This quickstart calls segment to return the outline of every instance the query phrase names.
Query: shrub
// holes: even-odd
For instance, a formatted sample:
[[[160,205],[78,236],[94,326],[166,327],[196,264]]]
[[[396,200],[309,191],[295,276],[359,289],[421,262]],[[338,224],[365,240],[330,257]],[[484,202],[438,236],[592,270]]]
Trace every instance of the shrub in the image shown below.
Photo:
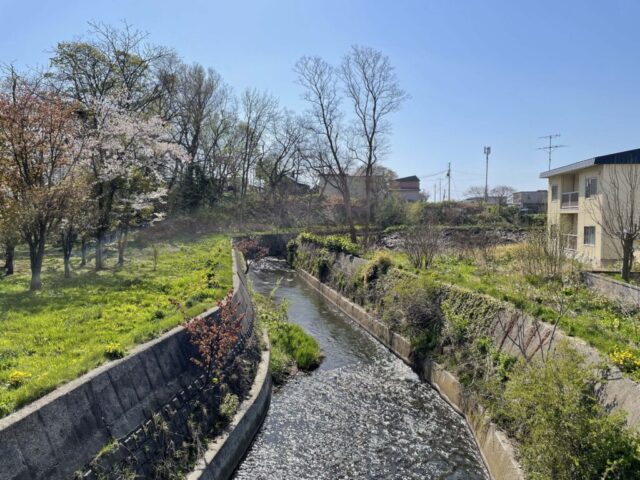
[[[105,357],[112,360],[117,359],[124,357],[126,352],[122,346],[118,343],[113,342],[105,345]]]
[[[377,251],[374,255],[372,259],[367,262],[362,271],[362,277],[365,285],[368,285],[377,280],[387,273],[389,269],[393,265],[393,261],[390,255],[386,252],[382,251]]]
[[[360,251],[359,247],[344,236],[332,235],[324,236],[303,232],[298,237],[298,241],[301,243],[309,243],[317,246],[326,248],[329,251],[339,253],[344,253],[350,255],[358,255]]]
[[[288,264],[292,267],[294,266],[296,260],[299,247],[299,242],[295,239],[291,239],[287,244],[287,260]]]
[[[385,228],[404,224],[407,219],[407,202],[404,201],[396,195],[390,195],[384,199],[377,208],[375,214],[375,221],[380,227]]]
[[[238,340],[241,330],[241,324],[244,314],[238,311],[238,303],[233,300],[233,290],[230,290],[224,300],[218,302],[219,315],[200,316],[186,322],[185,327],[189,335],[190,341],[198,351],[198,357],[191,359],[195,364],[204,369],[209,378],[214,378],[214,372],[218,370],[227,356]]]
[[[628,479],[637,478],[640,471],[640,438],[625,428],[624,418],[620,415],[609,415],[597,400],[596,386],[599,380],[593,372],[583,367],[583,358],[565,345],[558,350],[558,355],[545,363],[521,364],[511,373],[511,378],[506,384],[503,401],[500,408],[500,417],[509,430],[520,443],[521,460],[530,479],[555,479],[562,480],[589,478]]]
[[[439,293],[437,287],[423,279],[418,279],[414,277],[404,277],[398,281],[384,299],[384,309],[383,320],[390,325],[400,325],[400,330],[418,339],[413,343],[420,346],[421,353],[427,353],[436,348],[443,325],[443,319],[438,300]]]
[[[235,243],[235,248],[243,254],[246,264],[245,272],[247,274],[252,264],[257,262],[266,257],[269,252],[268,248],[260,245],[258,239],[252,238],[246,238],[248,239],[243,239]]]
[[[15,388],[21,385],[33,376],[30,373],[22,371],[17,370],[12,372],[9,376],[9,387]]]
[[[441,233],[440,229],[432,224],[423,224],[425,225],[415,226],[405,231],[404,236],[404,249],[412,265],[416,268],[429,268],[431,265],[436,255],[441,250]]]
[[[270,367],[273,380],[277,384],[283,383],[290,374],[297,368],[301,370],[311,370],[319,365],[322,358],[319,345],[315,339],[304,331],[300,326],[287,322],[287,312],[288,306],[286,302],[276,305],[273,299],[273,293],[268,297],[254,293],[253,297],[256,308],[258,320],[267,331],[271,345]]]
[[[221,417],[228,421],[230,421],[233,417],[237,411],[239,404],[239,399],[237,395],[232,393],[226,393],[223,398],[220,405],[219,410]]]
[[[324,248],[319,249],[313,259],[312,272],[316,277],[322,281],[325,281],[328,276],[330,272],[330,268],[333,261],[330,255],[328,250]]]
[[[621,371],[632,374],[634,378],[640,377],[640,356],[632,351],[615,348],[609,355],[609,357],[613,364],[619,367]]]

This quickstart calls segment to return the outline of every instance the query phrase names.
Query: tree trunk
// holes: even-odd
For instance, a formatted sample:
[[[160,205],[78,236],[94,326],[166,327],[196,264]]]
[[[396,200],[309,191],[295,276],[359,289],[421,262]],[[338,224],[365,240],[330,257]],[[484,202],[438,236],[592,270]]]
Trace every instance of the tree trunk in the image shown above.
[[[41,273],[45,247],[45,236],[41,234],[40,238],[37,238],[30,242],[29,241],[31,275],[30,290],[34,291],[42,289]]]
[[[633,266],[634,254],[634,250],[633,246],[634,242],[634,238],[626,233],[622,243],[623,251],[623,256],[622,269],[621,276],[625,282],[629,282],[630,278],[631,271]]]
[[[85,238],[82,238],[81,243],[81,261],[80,266],[82,267],[86,266],[86,258],[88,246]]]
[[[369,245],[370,228],[371,216],[371,179],[371,172],[367,172],[367,176],[365,178],[365,218],[364,241],[364,245]]]
[[[357,241],[356,231],[354,222],[350,196],[348,189],[343,195],[345,206],[345,213],[346,215],[350,233],[350,240],[354,243],[358,242]]]
[[[127,243],[128,233],[128,227],[124,227],[118,231],[118,239],[117,243],[118,247],[118,260],[117,265],[121,267],[124,263],[124,257]]]
[[[100,270],[104,269],[103,252],[104,233],[98,233],[96,236],[95,259],[95,269]]]
[[[3,270],[5,276],[12,275],[14,272],[14,263],[15,249],[15,245],[5,245],[5,264]]]
[[[64,255],[64,278],[70,278],[71,274],[70,273],[70,254],[65,252]]]

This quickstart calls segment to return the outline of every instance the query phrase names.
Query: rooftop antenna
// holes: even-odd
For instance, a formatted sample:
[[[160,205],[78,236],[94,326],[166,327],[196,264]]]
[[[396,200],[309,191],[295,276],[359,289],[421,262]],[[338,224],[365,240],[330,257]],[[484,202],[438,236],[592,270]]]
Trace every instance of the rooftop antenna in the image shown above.
[[[547,146],[537,148],[540,150],[548,150],[548,170],[551,170],[551,162],[552,152],[557,149],[565,147],[568,145],[553,144],[553,139],[562,136],[559,134],[551,134],[549,135],[541,136],[540,139],[549,139],[549,145]]]

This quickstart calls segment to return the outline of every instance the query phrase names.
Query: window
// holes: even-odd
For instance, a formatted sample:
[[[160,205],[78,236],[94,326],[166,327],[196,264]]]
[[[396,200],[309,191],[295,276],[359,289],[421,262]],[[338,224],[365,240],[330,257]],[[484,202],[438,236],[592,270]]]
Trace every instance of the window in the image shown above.
[[[557,185],[553,185],[551,188],[551,199],[552,201],[556,201],[558,198],[558,187]]]
[[[585,181],[585,198],[589,198],[597,194],[597,178],[587,178]]]
[[[595,226],[585,226],[584,229],[584,245],[595,245]]]

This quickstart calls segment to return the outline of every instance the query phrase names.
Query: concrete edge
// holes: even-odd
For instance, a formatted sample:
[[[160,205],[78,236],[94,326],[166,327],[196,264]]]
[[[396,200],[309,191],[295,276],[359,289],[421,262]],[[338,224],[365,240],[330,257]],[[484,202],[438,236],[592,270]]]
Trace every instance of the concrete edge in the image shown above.
[[[270,349],[267,335],[264,331],[263,334],[267,347],[263,352],[256,376],[248,397],[240,405],[233,419],[220,436],[210,443],[206,452],[198,461],[193,471],[187,475],[186,480],[227,480],[231,477],[249,449],[265,418],[269,408],[272,390],[271,372],[269,368],[270,354]]]
[[[493,480],[524,480],[524,474],[518,461],[512,444],[508,437],[491,422],[476,402],[465,393],[456,377],[439,364],[428,360],[417,366],[406,353],[406,349],[410,347],[410,341],[389,329],[365,310],[320,281],[306,271],[298,269],[301,278],[312,288],[329,301],[408,365],[418,372],[456,412],[464,417],[472,433],[489,474]]]
[[[119,359],[107,361],[91,369],[80,376],[61,384],[46,394],[30,402],[8,415],[0,419],[0,431],[5,429],[43,408],[84,384],[121,364],[129,361],[134,357],[175,336],[186,330],[182,323],[145,342],[135,345],[127,351],[125,356]],[[238,292],[241,284],[244,284],[239,273],[239,262],[237,258],[237,250],[230,244],[230,254],[232,258],[232,287],[235,296]],[[193,318],[199,318],[211,315],[220,308],[215,305]]]

